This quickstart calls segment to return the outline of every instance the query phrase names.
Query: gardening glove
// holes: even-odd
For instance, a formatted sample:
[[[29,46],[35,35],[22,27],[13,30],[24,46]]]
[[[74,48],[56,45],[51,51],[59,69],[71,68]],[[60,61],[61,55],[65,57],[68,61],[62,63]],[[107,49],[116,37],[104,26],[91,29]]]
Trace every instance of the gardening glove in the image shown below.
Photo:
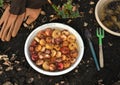
[[[12,0],[11,4],[5,9],[5,11],[2,16],[0,20],[0,26],[1,28],[0,33],[0,37],[2,41],[8,41],[12,38],[10,37],[15,37],[24,19],[25,15],[25,9],[21,9],[21,8],[25,8],[25,6],[26,0]]]
[[[12,0],[11,5],[7,7],[4,13],[3,14],[3,15],[0,20],[0,24],[1,28],[0,33],[0,37],[2,41],[8,41],[12,38],[10,37],[15,37],[18,32],[23,21],[25,16],[25,12],[26,8],[24,7],[28,6],[26,7],[30,7],[36,9],[36,11],[33,10],[30,12],[28,11],[31,11],[27,9],[27,13],[26,16],[28,16],[28,20],[26,21],[29,23],[33,23],[31,22],[35,21],[39,14],[41,9],[37,10],[38,6],[35,5],[39,5],[39,6],[40,8],[43,4],[40,5],[37,3],[38,1],[37,0],[36,1],[28,0],[27,1],[28,1],[30,2],[28,3],[26,2],[26,1],[26,0],[16,0]],[[35,11],[37,15],[31,15],[33,14],[31,13],[32,11],[35,13]],[[35,16],[32,18],[29,16]],[[44,1],[42,0],[40,1],[39,1],[40,2],[43,1],[45,3]],[[26,6],[26,3],[28,4]]]
[[[24,26],[29,26],[31,24],[37,19],[40,14],[42,9],[41,8],[35,9],[30,8],[26,8],[26,13],[25,17],[26,21],[25,20]]]
[[[0,25],[2,25],[2,27],[0,31],[0,37],[2,41],[8,41],[12,38],[10,37],[15,37],[24,19],[25,13],[18,15],[11,14],[8,9],[10,8],[8,7],[7,7],[3,15],[0,21]],[[5,16],[6,15],[8,16]]]
[[[29,26],[29,25],[35,21],[38,17],[40,14],[42,10],[43,9],[41,9],[43,5],[48,4],[48,1],[46,0],[38,0],[34,1],[32,0],[28,0],[26,6],[26,12],[25,19],[27,19],[25,23],[24,24]]]

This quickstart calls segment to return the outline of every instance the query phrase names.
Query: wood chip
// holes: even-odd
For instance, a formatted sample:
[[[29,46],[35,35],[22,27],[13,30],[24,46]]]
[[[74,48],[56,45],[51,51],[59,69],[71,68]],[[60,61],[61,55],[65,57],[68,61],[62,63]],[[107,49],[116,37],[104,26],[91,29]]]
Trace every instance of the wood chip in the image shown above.
[[[2,75],[3,71],[0,71],[0,75]]]
[[[73,21],[70,19],[66,22],[69,23]]]
[[[95,3],[96,2],[90,1],[90,5],[94,5]]]
[[[89,14],[93,14],[93,10],[95,9],[91,8],[90,7]]]
[[[3,68],[1,64],[0,66],[0,70],[4,69]]]
[[[9,61],[9,58],[3,58],[4,61]]]
[[[14,83],[14,85],[19,85],[16,83]]]
[[[14,85],[9,81],[5,81],[7,82],[3,83],[3,85]]]
[[[50,18],[52,18],[56,15],[50,15]]]
[[[88,61],[87,59],[87,63],[90,63],[89,59]]]
[[[19,67],[18,69],[17,67],[17,71],[21,71],[23,69]]]
[[[17,64],[19,64],[21,62],[19,61],[13,61]]]
[[[86,27],[88,26],[88,23],[86,22],[85,21],[83,26]]]
[[[114,45],[110,42],[108,42],[108,44],[110,47]]]
[[[42,78],[41,77],[40,74],[37,75],[38,79]]]
[[[97,81],[99,82],[97,83],[102,83],[104,81],[101,79]]]
[[[0,60],[4,59],[3,58],[0,54]]]
[[[64,81],[59,82],[62,84],[63,84],[66,82]]]
[[[55,85],[61,85],[59,83],[55,83]]]
[[[14,54],[12,54],[12,58],[11,56],[10,61],[14,61],[15,60],[17,56]]]
[[[41,14],[42,15],[46,15],[46,12],[45,11],[41,11],[40,15]]]
[[[9,60],[8,56],[6,55],[0,55],[0,60]]]
[[[5,71],[9,71],[13,70],[13,67],[11,65],[9,68],[8,66],[5,70]]]
[[[78,73],[78,69],[75,69],[75,73]]]
[[[3,64],[3,65],[10,66],[11,66],[11,62],[9,61],[5,61]]]
[[[28,79],[27,83],[29,83],[29,84],[33,82],[34,81],[34,77],[33,79],[32,77]]]

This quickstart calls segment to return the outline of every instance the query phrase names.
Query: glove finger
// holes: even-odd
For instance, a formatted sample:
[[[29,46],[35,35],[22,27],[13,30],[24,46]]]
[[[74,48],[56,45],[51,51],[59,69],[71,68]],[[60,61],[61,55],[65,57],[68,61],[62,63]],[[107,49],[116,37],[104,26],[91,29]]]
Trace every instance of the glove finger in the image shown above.
[[[5,27],[7,23],[8,19],[10,15],[9,11],[10,7],[8,6],[2,16],[0,20],[0,27],[1,25],[0,34],[0,39],[2,35]]]
[[[10,15],[9,11],[10,7],[8,6],[4,12],[0,20],[0,24],[1,26],[3,22],[7,19],[8,19],[9,15]]]
[[[14,27],[14,24],[12,24],[9,31],[8,32],[5,40],[8,41],[10,41],[12,35],[12,31]]]
[[[26,21],[29,16],[29,14],[27,13],[25,13],[24,21]],[[27,9],[26,8],[26,10],[27,10]]]
[[[6,21],[4,21],[2,28],[0,32],[0,38],[2,38],[3,33],[5,29],[7,23],[7,19]]]
[[[10,24],[7,24],[2,33],[1,38],[2,41],[5,41],[6,36],[10,27]]]
[[[25,11],[27,11],[26,14],[26,15],[30,15],[29,16],[26,21],[26,24],[30,25],[32,23],[36,20],[41,12],[41,9],[31,9],[29,8]]]
[[[0,19],[0,25],[2,28],[3,21],[4,23],[3,19]]]
[[[22,14],[18,16],[16,21],[15,24],[14,28],[12,32],[12,37],[15,37],[17,34],[24,19],[25,15],[25,13]]]
[[[34,23],[34,19],[30,16],[29,16],[25,23],[28,25],[30,25],[33,21]]]

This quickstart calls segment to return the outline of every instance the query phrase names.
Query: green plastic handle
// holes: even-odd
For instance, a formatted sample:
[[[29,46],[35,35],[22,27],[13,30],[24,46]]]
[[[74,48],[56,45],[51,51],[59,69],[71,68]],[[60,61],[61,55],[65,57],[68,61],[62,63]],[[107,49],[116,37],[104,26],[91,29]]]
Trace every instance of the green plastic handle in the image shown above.
[[[102,39],[103,38],[99,37],[99,45],[102,45]]]

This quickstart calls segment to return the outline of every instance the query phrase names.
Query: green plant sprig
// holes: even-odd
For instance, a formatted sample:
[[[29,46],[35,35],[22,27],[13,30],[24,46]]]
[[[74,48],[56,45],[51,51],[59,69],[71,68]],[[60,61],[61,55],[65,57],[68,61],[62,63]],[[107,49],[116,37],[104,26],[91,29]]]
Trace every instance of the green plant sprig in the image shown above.
[[[73,11],[73,7],[76,7],[72,5],[72,0],[69,0],[61,6],[60,5],[56,6],[55,4],[52,4],[53,9],[54,9],[57,14],[57,16],[59,16],[61,18],[75,18],[80,17],[80,16],[79,12],[77,8],[74,10]]]
[[[0,0],[0,7],[4,6],[3,5],[3,0]]]

